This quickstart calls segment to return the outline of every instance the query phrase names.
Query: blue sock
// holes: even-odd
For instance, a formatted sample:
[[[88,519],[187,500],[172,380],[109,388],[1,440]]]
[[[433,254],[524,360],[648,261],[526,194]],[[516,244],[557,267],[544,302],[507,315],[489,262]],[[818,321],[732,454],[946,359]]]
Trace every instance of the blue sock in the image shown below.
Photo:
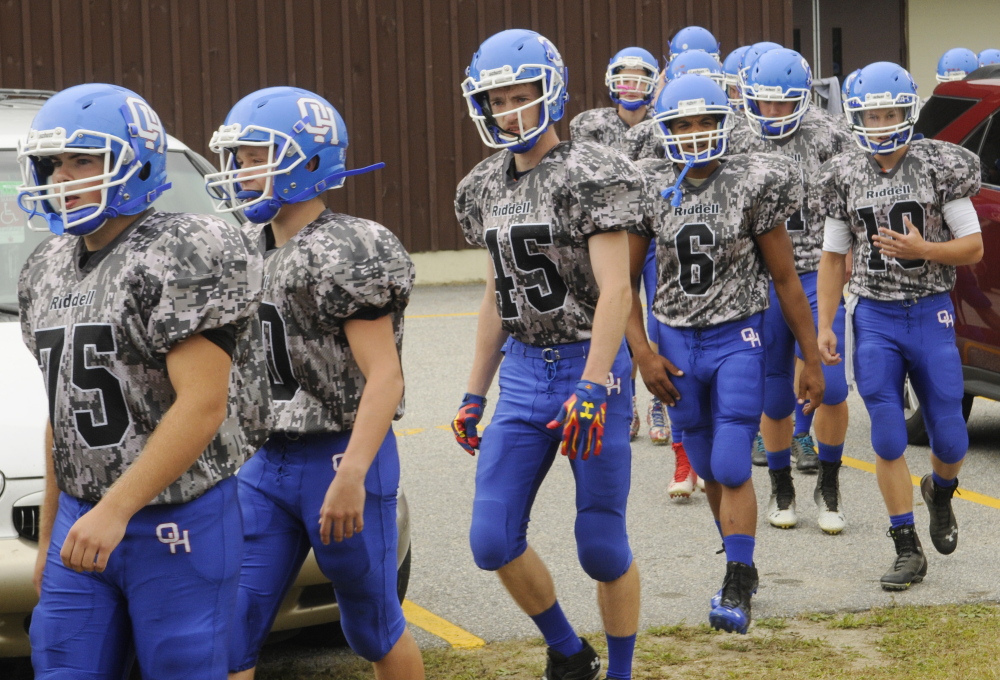
[[[543,635],[547,645],[568,658],[583,649],[582,643],[565,616],[557,600],[553,606],[540,614],[530,617]]]
[[[724,538],[723,533],[722,535],[721,523],[719,520],[715,520],[715,524],[719,533],[720,537]]]
[[[632,680],[632,665],[636,636],[617,637],[606,634],[608,657],[607,677],[619,680]]]
[[[815,412],[814,411],[808,415],[804,414],[803,409],[804,404],[799,404],[796,399],[795,414],[795,421],[794,434],[804,434],[810,432]]]
[[[755,545],[755,537],[744,534],[733,534],[723,537],[723,541],[726,551],[727,561],[731,561],[740,562],[749,566],[753,565],[753,557]]]
[[[908,525],[914,525],[914,515],[912,511],[904,514],[890,516],[891,528],[897,528]]]
[[[937,472],[932,472],[932,479],[936,485],[942,488],[950,488],[954,487],[957,483],[957,479],[952,479],[948,480],[943,478],[939,476]]]
[[[682,431],[675,427],[671,424],[671,435],[673,442],[678,444],[682,443],[683,439],[683,435]]]
[[[776,452],[766,451],[768,467],[771,470],[779,470],[791,466],[791,448],[787,448]]]
[[[820,461],[827,462],[840,462],[843,455],[844,444],[838,445],[829,445],[821,442],[817,442],[818,448],[818,456]]]

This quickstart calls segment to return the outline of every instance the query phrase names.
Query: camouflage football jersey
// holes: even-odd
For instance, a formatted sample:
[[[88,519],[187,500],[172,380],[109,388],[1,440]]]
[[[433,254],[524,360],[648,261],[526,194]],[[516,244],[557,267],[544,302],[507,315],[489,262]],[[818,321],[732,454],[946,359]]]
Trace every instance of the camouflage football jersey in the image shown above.
[[[645,175],[652,229],[645,235],[656,238],[657,286],[652,310],[657,319],[668,326],[702,328],[743,319],[767,308],[769,275],[754,238],[770,231],[798,210],[803,199],[801,183],[794,162],[770,153],[755,156],[735,155],[722,159],[720,167],[697,188],[684,181],[681,205],[675,208],[660,195],[662,190],[675,185],[679,166],[666,160],[646,159],[637,163]]]
[[[664,158],[663,138],[656,133],[656,123],[650,118],[639,123],[625,133],[623,152],[631,159],[635,161],[643,159],[656,158]],[[738,130],[750,128],[745,114],[736,111],[733,115],[734,126],[730,136]],[[731,147],[728,153],[733,153]]]
[[[634,164],[617,151],[591,142],[572,141],[559,143],[529,172],[516,181],[507,173],[513,162],[513,154],[504,150],[480,162],[458,185],[455,204],[457,218],[469,243],[488,249],[494,268],[498,311],[504,329],[517,339],[529,345],[546,346],[590,339],[593,318],[599,292],[591,264],[587,239],[595,233],[638,229],[644,219],[642,178]]]
[[[811,106],[805,113],[798,129],[792,136],[778,140],[766,139],[761,136],[759,124],[747,125],[733,131],[730,138],[730,152],[734,154],[745,154],[772,153],[784,156],[795,162],[807,196],[818,174],[820,165],[853,145],[851,138],[842,127],[838,127],[830,116]],[[785,222],[785,226],[792,240],[797,271],[801,274],[817,270],[822,251],[824,218],[811,211],[804,203],[802,208]]]
[[[62,491],[79,499],[97,502],[143,451],[150,436],[176,398],[167,372],[166,357],[171,348],[193,335],[229,326],[236,332],[227,416],[215,437],[193,466],[162,492],[150,504],[172,504],[190,502],[230,475],[252,454],[266,425],[267,385],[263,375],[262,355],[250,341],[258,329],[255,318],[261,294],[262,259],[243,231],[213,216],[149,212],[80,266],[85,251],[82,237],[52,237],[40,244],[24,265],[18,287],[23,340],[38,360],[46,385],[54,437],[54,463],[57,484]]]
[[[856,146],[824,164],[809,199],[813,211],[824,219],[828,217],[847,222],[852,233],[853,269],[848,290],[865,298],[884,301],[913,299],[951,290],[955,281],[955,267],[925,260],[887,260],[870,242],[880,226],[901,233],[908,231],[902,218],[907,216],[927,241],[940,242],[951,240],[953,236],[943,218],[942,207],[952,201],[977,195],[980,188],[980,162],[978,156],[963,148],[944,141],[922,139],[913,142],[900,162],[888,173],[882,171],[872,156]]]
[[[611,107],[605,107],[583,111],[572,119],[570,123],[570,131],[571,139],[575,141],[591,141],[611,147],[621,152],[628,154],[628,146],[625,141],[625,135],[631,128],[619,117],[617,108]],[[647,107],[647,117],[642,122],[648,120],[652,111],[652,107]]]
[[[386,227],[371,221],[325,210],[317,219],[305,227],[280,248],[267,250],[268,230],[258,225],[252,227],[264,256],[264,295],[259,311],[272,393],[274,430],[289,433],[346,432],[353,428],[366,380],[349,345],[344,326],[351,319],[373,320],[391,314],[397,352],[402,351],[403,313],[408,302],[415,275],[414,265],[399,240]],[[396,419],[403,415],[403,402],[397,406]]]

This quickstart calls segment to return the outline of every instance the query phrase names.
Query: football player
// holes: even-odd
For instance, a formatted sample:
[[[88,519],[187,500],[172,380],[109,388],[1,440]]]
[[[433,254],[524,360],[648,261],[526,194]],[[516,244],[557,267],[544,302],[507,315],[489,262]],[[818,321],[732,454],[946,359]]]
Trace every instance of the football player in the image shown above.
[[[884,590],[904,590],[925,577],[928,564],[914,525],[911,477],[904,456],[907,440],[903,408],[903,386],[907,374],[921,404],[930,437],[932,473],[923,476],[919,487],[930,514],[930,536],[937,551],[950,555],[957,547],[958,529],[951,503],[969,439],[962,412],[963,386],[961,360],[955,343],[954,310],[949,294],[955,282],[955,267],[979,262],[984,251],[978,218],[970,199],[980,188],[979,158],[974,154],[948,142],[914,138],[913,129],[920,107],[915,84],[905,68],[882,61],[864,68],[853,78],[845,105],[859,147],[834,157],[822,166],[810,199],[814,213],[826,219],[823,249],[818,278],[819,344],[825,363],[835,363],[846,357],[848,381],[853,377],[873,423],[871,430],[878,482],[890,517],[890,532],[897,555],[880,582]],[[845,342],[841,345],[834,330],[842,290],[845,254],[854,248]]]
[[[657,284],[653,306],[659,354],[652,353],[644,339],[637,289],[627,332],[646,387],[668,404],[671,421],[683,431],[688,456],[698,476],[706,480],[706,491],[724,543],[728,564],[722,588],[713,599],[709,619],[714,628],[745,634],[751,620],[751,597],[759,584],[754,555],[757,505],[751,478],[750,446],[763,410],[764,371],[763,314],[768,305],[768,278],[773,279],[779,302],[807,361],[799,385],[799,398],[811,408],[822,400],[823,379],[808,302],[795,271],[791,242],[783,225],[799,208],[803,192],[797,169],[789,159],[769,154],[724,156],[734,115],[723,88],[707,77],[687,74],[669,82],[657,98],[655,118],[664,140],[666,159],[647,159],[638,163],[645,175],[652,222],[645,238],[632,236],[631,259],[634,273],[644,262],[650,239],[656,241]]]
[[[794,430],[796,356],[803,358],[788,324],[784,321],[773,283],[770,287],[771,303],[764,315],[764,336],[767,349],[764,411],[761,421],[762,445],[755,442],[755,463],[768,465],[771,482],[771,495],[766,516],[773,527],[790,528],[797,524],[795,494],[791,472],[791,458],[794,452],[798,471],[819,473],[813,497],[819,509],[818,524],[825,533],[836,534],[843,530],[846,521],[840,502],[838,476],[848,424],[847,387],[842,365],[824,366],[825,397],[816,414],[816,430],[819,450],[818,457],[807,423]],[[803,57],[794,50],[779,48],[762,53],[746,72],[742,89],[749,126],[733,132],[730,152],[750,154],[771,153],[783,156],[794,162],[806,193],[823,162],[851,146],[851,140],[843,128],[811,106],[812,71]],[[785,222],[785,228],[792,240],[796,269],[816,320],[816,278],[823,238],[822,221],[804,205]],[[842,343],[844,310],[840,309],[834,327]],[[756,452],[765,449],[766,457]]]
[[[225,648],[234,614],[243,531],[233,475],[257,443],[250,435],[265,428],[263,358],[251,342],[261,287],[262,261],[240,229],[215,217],[155,212],[153,202],[170,186],[166,174],[167,136],[159,117],[138,94],[115,85],[85,84],[57,93],[40,108],[18,153],[25,183],[18,189],[21,207],[44,218],[55,236],[41,243],[24,265],[18,287],[23,339],[40,363],[48,393],[49,413],[45,458],[47,471],[35,582],[41,596],[31,618],[32,663],[37,677],[125,678],[134,657],[145,673],[161,678],[225,678]]]
[[[553,124],[563,116],[567,98],[565,66],[554,44],[534,31],[514,29],[487,38],[474,55],[462,87],[471,115],[484,144],[499,151],[477,165],[457,187],[456,214],[467,241],[490,251],[490,269],[480,310],[473,364],[467,390],[452,426],[458,443],[471,455],[479,447],[470,541],[476,565],[496,573],[512,597],[540,629],[549,647],[545,678],[597,679],[602,663],[590,645],[577,635],[560,608],[550,572],[525,539],[533,498],[559,451],[568,457],[576,483],[576,539],[580,565],[595,582],[608,643],[608,678],[630,678],[639,608],[639,578],[627,537],[625,512],[630,483],[631,360],[622,338],[631,303],[627,233],[643,220],[641,178],[635,166],[620,153],[589,141],[560,142]],[[485,406],[485,396],[499,367],[500,397],[487,433],[480,438],[477,427]]]
[[[381,224],[327,210],[322,194],[343,185],[346,177],[383,166],[345,170],[348,135],[343,119],[327,100],[307,90],[276,86],[249,94],[235,105],[209,144],[220,156],[220,172],[206,176],[207,185],[223,192],[218,210],[240,209],[253,225],[250,231],[264,260],[264,288],[260,317],[272,393],[274,434],[240,471],[238,496],[246,527],[238,606],[228,644],[231,678],[252,678],[262,646],[288,588],[292,585],[311,547],[322,573],[333,582],[345,638],[356,653],[374,663],[376,678],[409,679],[424,677],[421,654],[405,623],[397,593],[397,543],[396,516],[399,463],[392,422],[402,415],[403,380],[400,359],[405,310],[414,278],[414,266],[399,240]]]
[[[660,75],[657,60],[650,52],[638,47],[630,47],[622,50],[612,57],[606,70],[605,81],[614,107],[597,108],[582,112],[570,121],[570,135],[572,140],[589,140],[609,146],[624,153],[628,153],[625,137],[626,132],[640,122],[648,119],[654,94]],[[634,440],[640,428],[640,422],[634,386],[634,371],[633,367],[632,385],[633,389],[633,413],[630,428],[630,440]]]

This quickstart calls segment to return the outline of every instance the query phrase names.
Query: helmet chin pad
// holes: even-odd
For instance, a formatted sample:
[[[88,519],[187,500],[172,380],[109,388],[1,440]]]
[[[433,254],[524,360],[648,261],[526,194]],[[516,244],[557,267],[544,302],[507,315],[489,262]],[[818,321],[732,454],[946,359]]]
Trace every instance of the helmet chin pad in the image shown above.
[[[76,236],[85,236],[95,232],[105,225],[109,216],[106,211],[100,211],[99,206],[91,206],[68,212],[67,216],[71,222],[80,219],[85,220],[69,228],[65,228],[62,216],[60,212],[47,212],[42,214],[48,225],[50,231],[56,235],[70,234]]]
[[[278,199],[270,198],[248,206],[243,206],[242,210],[247,219],[256,224],[264,224],[270,222],[275,216],[282,206],[282,204]],[[249,201],[257,199],[261,196],[262,192],[252,191],[239,191],[237,195],[237,199]]]

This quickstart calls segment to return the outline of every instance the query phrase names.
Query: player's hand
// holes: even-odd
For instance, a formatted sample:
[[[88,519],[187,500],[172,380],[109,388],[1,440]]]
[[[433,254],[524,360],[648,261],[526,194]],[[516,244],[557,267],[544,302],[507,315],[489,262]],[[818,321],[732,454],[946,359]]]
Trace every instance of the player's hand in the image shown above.
[[[111,554],[123,539],[129,519],[99,503],[75,522],[68,533],[60,552],[61,560],[66,567],[78,572],[104,572]]]
[[[798,403],[803,406],[803,413],[808,414],[812,413],[821,405],[825,387],[825,383],[820,363],[814,360],[805,362],[798,381]]]
[[[837,337],[832,328],[821,328],[817,334],[819,352],[822,360],[826,365],[837,365],[842,361],[841,356],[837,351]]]
[[[365,481],[366,473],[362,474],[358,471],[342,468],[337,473],[327,490],[319,515],[320,539],[324,545],[329,545],[331,536],[336,543],[362,532],[364,525],[364,512],[366,496]]]
[[[592,454],[596,456],[601,453],[606,415],[607,387],[590,381],[582,380],[577,383],[576,391],[564,403],[555,419],[547,424],[548,429],[563,427],[562,442],[560,452],[574,460],[579,453],[584,461]]]
[[[903,234],[880,226],[878,235],[872,237],[872,241],[885,258],[889,258],[910,260],[915,259],[926,259],[926,247],[927,243],[923,238],[920,232],[913,224],[908,217],[904,215],[903,221],[908,233]]]
[[[481,441],[477,427],[482,417],[486,404],[486,397],[467,393],[463,397],[462,405],[452,423],[452,430],[459,445],[471,455],[475,456],[475,449],[479,448]]]
[[[669,406],[675,406],[681,395],[670,379],[670,376],[681,376],[685,374],[666,358],[653,352],[637,363],[641,377],[648,390],[656,397]]]
[[[40,542],[38,547],[32,580],[37,596],[41,596],[42,579],[45,565],[47,561],[47,555],[49,547],[49,543],[45,541],[44,545]]]

